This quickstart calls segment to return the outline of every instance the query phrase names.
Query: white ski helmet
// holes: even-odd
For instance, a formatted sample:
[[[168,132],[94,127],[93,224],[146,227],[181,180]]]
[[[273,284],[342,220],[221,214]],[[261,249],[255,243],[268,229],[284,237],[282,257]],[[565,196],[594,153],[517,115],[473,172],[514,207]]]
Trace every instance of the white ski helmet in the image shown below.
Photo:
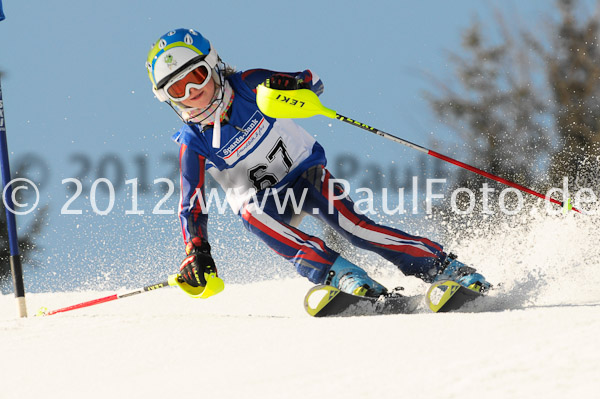
[[[204,61],[208,64],[213,73],[218,77],[217,66],[219,59],[217,52],[211,47],[210,42],[199,33],[192,29],[177,29],[167,33],[159,38],[152,46],[147,58],[146,67],[153,86],[153,91],[159,101],[166,102],[171,100],[164,89],[165,85],[180,72],[197,62]]]

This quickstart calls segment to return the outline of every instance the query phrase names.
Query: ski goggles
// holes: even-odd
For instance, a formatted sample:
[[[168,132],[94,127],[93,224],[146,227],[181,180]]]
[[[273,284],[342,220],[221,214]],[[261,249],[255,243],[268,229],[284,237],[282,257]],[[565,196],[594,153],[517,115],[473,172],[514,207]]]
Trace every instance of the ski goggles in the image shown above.
[[[203,88],[209,81],[211,77],[211,69],[208,63],[203,60],[188,67],[175,77],[169,80],[163,89],[169,98],[173,101],[180,102],[186,99],[190,96],[190,91],[192,88],[199,89]]]

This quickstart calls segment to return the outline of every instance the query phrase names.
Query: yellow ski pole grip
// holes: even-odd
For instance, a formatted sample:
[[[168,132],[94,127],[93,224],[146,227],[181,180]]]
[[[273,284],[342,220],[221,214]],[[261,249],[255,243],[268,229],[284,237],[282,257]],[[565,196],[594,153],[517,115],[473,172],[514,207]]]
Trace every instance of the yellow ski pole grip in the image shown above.
[[[269,88],[261,84],[257,88],[257,104],[262,113],[270,117],[277,118],[306,118],[318,115],[323,115],[335,120],[337,113],[335,111],[323,106],[315,93],[308,89],[288,90],[279,90]]]
[[[209,274],[205,273],[205,277],[207,282],[206,286],[194,287],[184,282],[180,275],[181,274],[174,274],[169,276],[168,283],[172,286],[177,286],[184,292],[191,297],[205,299],[219,293],[224,290],[224,281],[214,273]]]

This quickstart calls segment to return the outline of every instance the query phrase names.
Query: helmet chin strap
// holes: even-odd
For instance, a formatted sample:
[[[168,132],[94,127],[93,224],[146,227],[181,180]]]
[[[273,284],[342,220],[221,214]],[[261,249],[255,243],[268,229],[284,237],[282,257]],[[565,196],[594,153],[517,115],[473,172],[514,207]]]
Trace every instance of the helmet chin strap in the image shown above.
[[[221,115],[223,110],[223,106],[225,94],[226,84],[227,84],[221,71],[218,67],[217,69],[219,72],[217,75],[219,82],[220,88],[219,93],[219,97],[217,100],[219,104],[217,108],[214,116],[213,135],[212,144],[213,148],[219,148],[221,144]]]
[[[218,107],[215,113],[212,144],[213,148],[220,148],[221,142],[221,114],[223,110],[223,103],[222,98]]]

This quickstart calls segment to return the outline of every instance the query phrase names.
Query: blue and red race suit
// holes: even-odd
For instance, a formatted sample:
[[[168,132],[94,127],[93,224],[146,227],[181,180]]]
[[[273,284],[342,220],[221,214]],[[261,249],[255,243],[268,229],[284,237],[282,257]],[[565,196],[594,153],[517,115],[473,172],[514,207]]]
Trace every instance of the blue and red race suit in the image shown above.
[[[299,211],[290,205],[282,209],[281,205],[290,194],[297,200],[302,199],[301,210],[325,221],[356,246],[375,252],[396,265],[406,275],[426,276],[445,255],[441,245],[427,239],[410,235],[399,230],[379,225],[354,210],[354,203],[348,198],[334,193],[342,189],[326,168],[326,158],[323,148],[309,133],[289,119],[275,119],[262,114],[256,103],[256,87],[277,72],[261,69],[235,73],[227,78],[233,90],[234,95],[227,122],[222,124],[219,148],[213,148],[213,126],[186,125],[172,137],[180,146],[181,195],[179,214],[185,244],[195,237],[207,240],[207,213],[203,208],[205,196],[205,171],[209,172],[225,191],[230,207],[242,217],[245,227],[257,236],[273,250],[294,264],[298,272],[314,283],[323,283],[333,262],[339,255],[318,238],[307,234],[293,226],[292,219]],[[308,84],[308,88],[319,95],[323,92],[323,82],[309,70],[296,73],[287,73]]]

